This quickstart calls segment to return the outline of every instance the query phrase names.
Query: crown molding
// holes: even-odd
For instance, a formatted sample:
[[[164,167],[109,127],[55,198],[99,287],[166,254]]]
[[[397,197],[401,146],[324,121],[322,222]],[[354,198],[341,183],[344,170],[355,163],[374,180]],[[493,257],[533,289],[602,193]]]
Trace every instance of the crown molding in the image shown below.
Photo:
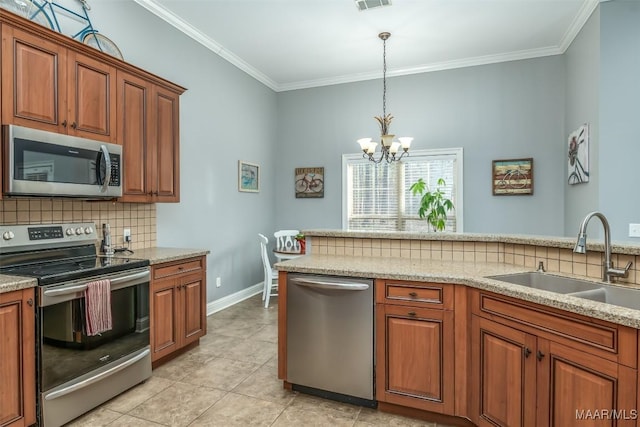
[[[387,77],[393,77],[439,71],[505,62],[523,60],[549,56],[558,55],[562,53],[558,47],[549,47],[547,48],[542,48],[495,55],[489,55],[442,62],[406,68],[399,68],[387,70]],[[287,91],[362,81],[382,78],[382,72],[353,74],[323,79],[311,80],[291,83],[279,85],[279,91]]]
[[[320,79],[279,84],[203,33],[170,11],[153,0],[133,0],[138,4],[207,48],[276,92],[281,92],[363,81],[382,78],[382,72],[359,73]],[[573,41],[598,5],[601,0],[587,0],[572,23],[567,29],[559,45],[550,47],[475,57],[399,69],[392,69],[387,71],[387,76],[391,77],[408,75],[505,62],[529,59],[563,54]]]
[[[559,48],[562,54],[567,50],[575,38],[586,23],[591,15],[601,2],[600,0],[588,0],[583,3],[582,7],[565,33],[559,45]]]
[[[278,84],[267,76],[215,41],[164,7],[159,4],[154,0],[133,0],[135,2],[188,36],[243,71],[273,90],[278,92]]]

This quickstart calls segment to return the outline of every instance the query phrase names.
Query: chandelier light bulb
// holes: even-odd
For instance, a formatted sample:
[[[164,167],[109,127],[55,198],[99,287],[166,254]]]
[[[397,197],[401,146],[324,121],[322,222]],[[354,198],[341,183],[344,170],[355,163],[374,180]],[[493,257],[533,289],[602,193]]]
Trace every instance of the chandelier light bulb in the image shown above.
[[[409,149],[414,138],[412,137],[399,137],[398,139],[403,149],[407,150]]]

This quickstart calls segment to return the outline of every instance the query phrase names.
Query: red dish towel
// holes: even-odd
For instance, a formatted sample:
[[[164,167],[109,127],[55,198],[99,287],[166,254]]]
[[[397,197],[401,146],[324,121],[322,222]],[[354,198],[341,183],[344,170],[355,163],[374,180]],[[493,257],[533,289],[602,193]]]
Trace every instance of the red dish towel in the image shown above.
[[[87,287],[84,293],[86,310],[86,334],[90,337],[112,329],[111,294],[110,280],[106,279],[87,283]]]

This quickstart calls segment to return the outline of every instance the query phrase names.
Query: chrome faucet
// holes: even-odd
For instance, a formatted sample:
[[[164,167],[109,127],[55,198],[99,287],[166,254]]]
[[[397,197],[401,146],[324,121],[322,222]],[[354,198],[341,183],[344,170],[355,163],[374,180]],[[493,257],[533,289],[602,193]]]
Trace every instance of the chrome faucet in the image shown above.
[[[603,281],[609,283],[613,277],[628,277],[628,272],[633,262],[629,261],[624,269],[614,268],[611,258],[611,249],[610,226],[605,216],[601,213],[596,211],[588,214],[583,220],[580,226],[577,241],[573,250],[574,253],[586,254],[586,229],[590,219],[595,216],[599,218],[603,225],[604,229],[604,240],[605,252],[603,266]]]

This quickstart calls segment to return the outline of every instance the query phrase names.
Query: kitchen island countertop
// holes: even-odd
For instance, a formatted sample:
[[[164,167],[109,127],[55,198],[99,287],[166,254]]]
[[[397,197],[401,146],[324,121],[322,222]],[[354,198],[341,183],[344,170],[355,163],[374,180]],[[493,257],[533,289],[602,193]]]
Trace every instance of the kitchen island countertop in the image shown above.
[[[531,271],[531,268],[502,263],[449,261],[422,259],[388,258],[380,259],[331,255],[308,255],[275,264],[275,268],[281,271],[353,277],[379,278],[426,282],[451,283],[469,286],[520,299],[640,329],[640,311],[627,308],[518,285],[487,278],[489,276]],[[559,273],[549,273],[558,276],[577,277]],[[602,283],[581,276],[580,279]]]

